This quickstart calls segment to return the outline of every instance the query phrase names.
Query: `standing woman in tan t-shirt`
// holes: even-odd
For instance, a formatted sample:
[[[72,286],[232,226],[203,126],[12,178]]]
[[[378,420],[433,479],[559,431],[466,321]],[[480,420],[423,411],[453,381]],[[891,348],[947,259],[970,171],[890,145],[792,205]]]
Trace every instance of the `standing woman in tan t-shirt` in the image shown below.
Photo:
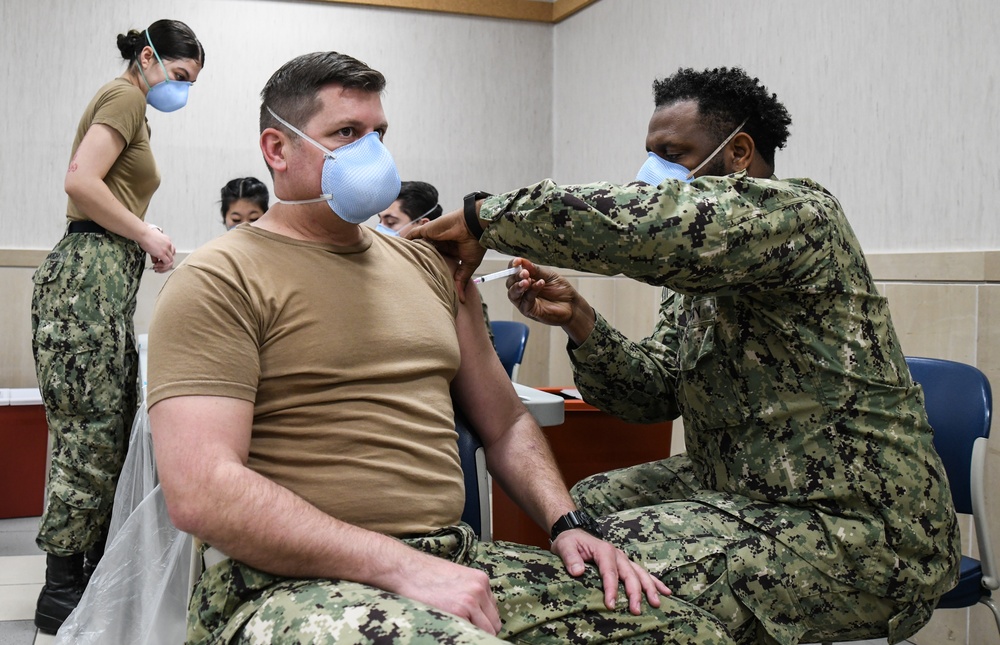
[[[137,408],[137,357],[133,324],[136,296],[147,252],[157,273],[172,269],[175,249],[168,235],[142,221],[161,179],[150,147],[146,103],[166,113],[184,107],[190,85],[196,80],[204,64],[204,50],[189,26],[174,20],[158,20],[143,31],[131,30],[117,38],[118,47],[128,66],[123,75],[101,87],[85,109],[77,130],[65,182],[68,199],[66,233],[33,276],[32,325],[36,370],[53,444],[46,503],[36,542],[47,555],[46,579],[36,607],[35,625],[43,632],[54,633],[79,601],[94,566],[103,553],[117,480],[127,451],[128,432]]]

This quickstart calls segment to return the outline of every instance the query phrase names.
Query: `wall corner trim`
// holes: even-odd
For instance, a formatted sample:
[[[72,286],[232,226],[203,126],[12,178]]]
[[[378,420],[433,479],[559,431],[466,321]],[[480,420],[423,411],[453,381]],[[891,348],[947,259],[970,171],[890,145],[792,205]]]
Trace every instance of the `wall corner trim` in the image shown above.
[[[375,7],[405,9],[527,21],[556,24],[599,0],[556,0],[552,3],[539,0],[318,0],[326,3],[337,4],[362,5]]]

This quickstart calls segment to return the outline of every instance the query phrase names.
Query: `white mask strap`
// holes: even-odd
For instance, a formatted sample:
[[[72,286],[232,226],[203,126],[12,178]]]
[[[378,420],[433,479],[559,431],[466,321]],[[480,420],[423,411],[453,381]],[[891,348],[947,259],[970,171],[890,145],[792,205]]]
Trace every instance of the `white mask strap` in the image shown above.
[[[421,215],[413,219],[409,222],[395,231],[397,234],[401,234],[403,230],[411,226],[422,219],[435,210],[439,206],[436,204]]]
[[[303,139],[311,143],[331,158],[336,158],[333,152],[329,150],[284,119],[276,114],[269,106],[265,106],[269,113],[276,119]]]
[[[265,106],[268,111],[272,116],[299,136],[312,144],[324,152],[324,154],[331,158],[335,158],[333,153],[300,130],[276,114],[269,106]],[[284,200],[275,195],[275,198],[279,203],[291,205],[315,203],[331,200],[333,196],[325,193],[317,198],[301,200]]]
[[[718,154],[740,131],[749,119],[748,116],[704,161],[695,168],[689,172],[686,178],[689,179],[693,178],[695,174]]]

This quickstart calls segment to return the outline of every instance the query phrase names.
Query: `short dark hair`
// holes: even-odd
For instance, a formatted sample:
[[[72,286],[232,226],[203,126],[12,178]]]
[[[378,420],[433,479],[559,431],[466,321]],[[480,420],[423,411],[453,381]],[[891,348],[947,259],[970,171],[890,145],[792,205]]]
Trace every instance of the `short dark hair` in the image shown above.
[[[117,46],[123,58],[129,62],[130,67],[137,64],[139,55],[147,45],[151,45],[159,57],[165,61],[169,60],[190,59],[198,61],[203,69],[205,62],[204,48],[191,29],[185,23],[176,20],[162,19],[153,23],[143,31],[132,29],[126,34],[118,34],[117,39]]]
[[[252,201],[260,208],[262,213],[268,211],[269,201],[269,191],[264,183],[254,177],[245,177],[229,180],[221,190],[221,211],[223,222],[230,207],[233,203],[241,199],[246,199]]]
[[[691,68],[681,68],[671,76],[653,82],[654,101],[657,109],[670,105],[682,100],[693,100],[697,102],[700,114],[707,118],[708,124],[720,141],[730,134],[743,120],[748,119],[742,130],[751,136],[764,161],[773,167],[775,151],[784,147],[788,138],[791,118],[787,110],[777,99],[776,95],[767,91],[757,78],[751,78],[743,69],[722,67],[698,72]]]
[[[306,54],[295,58],[285,64],[270,77],[261,92],[261,104],[259,120],[260,132],[268,128],[286,129],[267,111],[268,106],[282,118],[300,128],[308,122],[320,108],[318,93],[326,85],[337,84],[345,88],[381,93],[386,83],[384,76],[364,63],[350,56],[331,51]]]
[[[438,191],[433,185],[420,181],[405,181],[401,183],[401,188],[397,199],[400,203],[400,208],[412,221],[425,217],[431,220],[435,219],[444,212],[438,201]]]

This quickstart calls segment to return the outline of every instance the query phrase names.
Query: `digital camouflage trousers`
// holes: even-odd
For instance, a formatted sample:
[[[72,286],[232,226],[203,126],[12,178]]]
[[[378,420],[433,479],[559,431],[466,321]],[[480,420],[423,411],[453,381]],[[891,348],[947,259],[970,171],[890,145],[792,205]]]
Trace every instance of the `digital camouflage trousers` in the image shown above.
[[[60,557],[86,551],[103,539],[110,521],[115,488],[127,449],[128,435],[137,407],[137,378],[138,364],[133,325],[137,293],[145,255],[136,243],[109,233],[70,233],[64,236],[35,272],[31,316],[36,373],[53,445],[45,506],[36,542],[43,551]]]
[[[639,616],[631,615],[622,601],[614,611],[605,608],[600,577],[592,565],[580,579],[569,576],[560,558],[542,549],[504,542],[479,543],[469,526],[461,525],[444,529],[425,537],[403,540],[414,548],[488,573],[504,627],[496,639],[465,621],[421,603],[367,585],[337,580],[280,578],[228,559],[205,570],[195,588],[189,609],[188,642],[200,644],[234,643],[329,644],[371,643],[428,645],[444,643],[539,643],[555,645],[616,642],[637,644],[658,643],[713,645],[733,644],[718,619],[697,607],[665,597],[659,610],[646,605]]]
[[[700,499],[689,461],[684,454],[663,460],[591,476],[576,484],[571,492],[578,505],[598,517],[606,538],[623,549],[671,588],[676,598],[701,608],[719,618],[737,644],[792,645],[802,642],[840,641],[888,637],[890,643],[900,642],[926,624],[937,602],[915,598],[904,606],[897,602],[867,593],[842,580],[835,579],[812,564],[808,555],[799,554],[758,527],[767,513],[775,516],[766,521],[782,522],[779,505],[765,505],[753,523],[715,500],[724,496],[704,495],[712,504]],[[805,543],[831,539],[819,525],[802,524],[795,529],[803,533]]]

